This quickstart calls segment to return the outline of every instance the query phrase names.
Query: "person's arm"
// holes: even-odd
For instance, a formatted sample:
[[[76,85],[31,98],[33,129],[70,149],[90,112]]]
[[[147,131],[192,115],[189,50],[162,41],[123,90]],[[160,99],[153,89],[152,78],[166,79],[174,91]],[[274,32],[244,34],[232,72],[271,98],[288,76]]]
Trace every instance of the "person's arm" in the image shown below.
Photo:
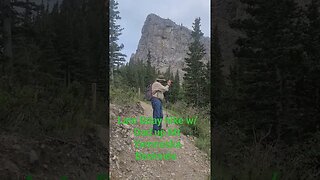
[[[161,86],[161,90],[162,92],[169,91],[169,85],[163,86],[162,84]]]
[[[165,86],[164,86],[160,83],[158,82],[155,84],[154,91],[159,91],[164,92],[169,90],[169,84],[168,84]]]

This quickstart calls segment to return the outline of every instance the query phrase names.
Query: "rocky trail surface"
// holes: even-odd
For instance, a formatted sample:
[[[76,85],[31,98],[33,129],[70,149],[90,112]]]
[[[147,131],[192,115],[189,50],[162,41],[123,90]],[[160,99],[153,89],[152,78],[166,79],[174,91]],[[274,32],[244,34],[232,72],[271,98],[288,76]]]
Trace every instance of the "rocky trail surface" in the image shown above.
[[[111,179],[129,179],[133,180],[137,179],[166,179],[170,180],[183,179],[200,179],[198,180],[208,179],[210,172],[210,162],[208,156],[194,145],[194,140],[192,137],[188,137],[182,134],[179,136],[165,136],[161,137],[157,136],[139,136],[135,137],[133,131],[134,128],[145,129],[150,129],[153,125],[141,125],[138,120],[138,123],[129,125],[125,124],[117,124],[117,117],[138,117],[137,119],[141,116],[148,117],[152,117],[152,107],[150,103],[140,102],[133,107],[129,107],[122,108],[114,104],[110,104],[110,169]],[[134,144],[134,140],[139,140],[144,142],[149,141],[151,142],[156,141],[170,141],[171,139],[175,142],[180,141],[182,148],[135,148]],[[146,153],[173,153],[177,156],[176,160],[136,160],[135,155],[136,151]],[[162,126],[167,130],[179,127],[174,124],[170,124],[167,128],[163,122]]]

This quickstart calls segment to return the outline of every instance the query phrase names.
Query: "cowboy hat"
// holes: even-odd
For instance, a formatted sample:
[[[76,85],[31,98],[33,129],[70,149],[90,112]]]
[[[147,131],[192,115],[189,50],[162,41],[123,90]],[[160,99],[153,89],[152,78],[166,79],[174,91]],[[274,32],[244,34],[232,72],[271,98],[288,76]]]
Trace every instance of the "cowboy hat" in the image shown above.
[[[166,81],[164,76],[163,75],[159,75],[156,80],[157,81]]]

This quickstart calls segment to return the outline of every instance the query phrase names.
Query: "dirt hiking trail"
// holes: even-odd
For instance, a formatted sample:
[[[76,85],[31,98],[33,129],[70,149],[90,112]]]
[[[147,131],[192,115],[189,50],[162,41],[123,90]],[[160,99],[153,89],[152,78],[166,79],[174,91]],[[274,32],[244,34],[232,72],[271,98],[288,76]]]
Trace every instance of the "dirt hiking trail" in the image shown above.
[[[117,124],[117,120],[118,116],[123,117],[136,117],[139,119],[140,116],[151,117],[153,112],[151,104],[140,101],[135,107],[128,108],[123,110],[115,105],[111,104],[110,107],[110,169],[111,179],[129,179],[133,180],[138,179],[170,179],[174,180],[178,179],[203,180],[209,179],[210,171],[210,162],[207,155],[196,147],[195,147],[193,138],[185,136],[181,132],[181,136],[165,136],[161,137],[157,136],[140,136],[134,137],[133,130],[135,128],[144,129],[148,129],[152,128],[152,125],[141,125],[138,120],[138,124],[129,125]],[[180,141],[182,145],[182,148],[150,148],[136,149],[133,140],[139,140],[144,142],[149,141],[170,141],[171,139],[175,142]],[[146,153],[168,153],[168,152],[176,154],[176,160],[136,160],[135,155],[135,151]],[[164,129],[169,129],[178,128],[176,124],[171,124],[166,127],[165,123],[161,123]],[[164,109],[164,111],[164,117],[166,114]]]

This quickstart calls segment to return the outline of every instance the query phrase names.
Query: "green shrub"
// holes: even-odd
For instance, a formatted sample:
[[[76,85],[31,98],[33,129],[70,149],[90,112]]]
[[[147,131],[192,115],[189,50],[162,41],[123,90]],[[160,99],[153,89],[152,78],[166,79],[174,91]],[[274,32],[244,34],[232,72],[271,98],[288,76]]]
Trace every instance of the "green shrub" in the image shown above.
[[[131,105],[136,103],[139,99],[137,95],[136,89],[127,87],[117,88],[113,86],[111,86],[110,89],[110,102],[113,103],[121,105]]]
[[[205,152],[210,156],[211,153],[210,148],[210,138],[206,137],[200,137],[196,139],[195,144],[197,147]]]
[[[181,125],[179,129],[180,129],[181,133],[183,133],[185,135],[193,135],[193,131],[189,126],[185,125]]]
[[[171,105],[171,109],[174,113],[175,116],[178,116],[183,118],[190,117],[197,117],[197,120],[195,124],[184,124],[180,126],[180,129],[183,134],[197,137],[196,143],[195,145],[200,149],[207,153],[210,157],[210,144],[211,140],[210,127],[210,104],[206,107],[201,108],[197,109],[192,107],[188,107],[186,103],[182,101],[179,101]]]

